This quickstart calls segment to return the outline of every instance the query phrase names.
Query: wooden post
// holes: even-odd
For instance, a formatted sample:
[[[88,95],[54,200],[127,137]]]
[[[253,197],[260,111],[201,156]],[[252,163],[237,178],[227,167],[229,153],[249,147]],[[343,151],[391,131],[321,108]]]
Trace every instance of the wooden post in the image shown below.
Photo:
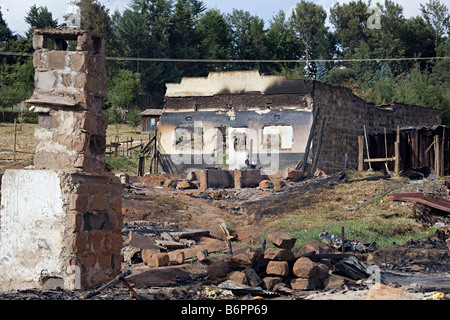
[[[434,144],[435,156],[435,160],[434,169],[438,177],[442,176],[441,175],[441,163],[440,158],[441,153],[440,150],[439,137],[440,136],[436,135],[434,137]]]
[[[14,144],[13,148],[14,156],[14,162],[16,159],[16,144],[17,128],[17,122],[15,118],[14,120]]]
[[[307,162],[309,154],[310,148],[311,143],[313,138],[315,127],[315,125],[317,118],[319,110],[319,107],[316,107],[314,114],[313,121],[311,126],[309,135],[307,143],[304,154],[303,161],[301,168],[297,165],[298,166],[294,169],[298,170],[301,169],[304,173],[306,170]]]
[[[358,136],[358,171],[363,171],[364,159],[364,136]]]
[[[397,126],[397,131],[396,140],[394,144],[394,155],[395,159],[394,170],[395,174],[399,174],[400,170],[400,129],[398,124]]]
[[[154,172],[157,173],[158,171],[158,160],[160,160],[157,153],[158,153],[157,146],[157,130],[155,129],[154,143],[154,147],[155,163]]]
[[[366,142],[367,155],[369,162],[369,169],[372,169],[370,159],[369,149],[368,140],[367,136],[366,129],[365,125],[363,125],[364,131],[365,142]]]
[[[321,147],[323,134],[326,117],[324,115],[322,118],[320,130],[319,134],[317,147],[316,152],[313,163],[311,173],[312,176],[314,177],[315,172],[318,161],[319,156]]]
[[[386,128],[384,128],[384,132],[385,148],[385,153],[386,159],[389,157],[388,156],[387,145],[387,141]],[[387,160],[386,161],[385,164],[386,171],[389,175],[390,173],[390,171],[388,167],[388,163]]]
[[[442,138],[442,142],[440,150],[440,162],[441,166],[440,169],[441,171],[441,175],[444,176],[445,174],[445,151],[445,125],[443,128]]]

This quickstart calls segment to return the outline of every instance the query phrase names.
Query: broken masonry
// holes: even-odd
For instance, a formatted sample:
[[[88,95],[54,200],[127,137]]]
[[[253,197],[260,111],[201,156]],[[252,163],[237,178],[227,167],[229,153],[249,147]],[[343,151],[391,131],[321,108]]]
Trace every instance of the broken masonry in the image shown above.
[[[33,62],[35,69],[35,89],[33,94],[26,102],[31,104],[38,115],[39,125],[35,132],[36,149],[33,169],[6,170],[2,179],[1,217],[0,236],[0,290],[26,289],[33,288],[43,289],[62,288],[71,290],[92,288],[108,281],[120,274],[122,238],[121,233],[122,227],[121,198],[122,186],[119,179],[105,171],[105,157],[107,118],[102,112],[106,90],[106,67],[105,44],[103,35],[90,31],[70,29],[39,29],[34,31],[33,44],[34,49]],[[68,44],[77,46],[74,51],[66,51]]]

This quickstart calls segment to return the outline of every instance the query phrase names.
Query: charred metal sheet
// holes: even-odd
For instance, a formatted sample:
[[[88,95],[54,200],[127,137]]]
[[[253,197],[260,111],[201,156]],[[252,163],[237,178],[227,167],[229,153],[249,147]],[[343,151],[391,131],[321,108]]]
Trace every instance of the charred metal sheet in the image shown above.
[[[450,212],[450,201],[441,197],[437,196],[430,197],[421,192],[414,192],[410,193],[394,193],[389,195],[389,199],[400,201],[407,201],[419,203],[429,206],[433,208],[447,212]]]

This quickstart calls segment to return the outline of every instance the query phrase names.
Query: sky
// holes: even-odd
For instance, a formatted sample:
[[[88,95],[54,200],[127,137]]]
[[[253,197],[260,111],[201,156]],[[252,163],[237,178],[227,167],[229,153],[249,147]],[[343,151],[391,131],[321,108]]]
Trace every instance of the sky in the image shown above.
[[[3,17],[10,29],[17,34],[24,35],[29,26],[24,22],[24,18],[32,5],[41,6],[46,6],[48,10],[52,13],[53,19],[57,19],[59,23],[64,22],[63,16],[68,13],[73,12],[74,8],[71,4],[71,0],[0,0],[0,5]],[[217,9],[224,13],[231,13],[233,9],[248,11],[253,15],[256,15],[267,22],[277,13],[282,10],[289,14],[295,6],[301,0],[202,0],[208,9]],[[405,18],[420,15],[419,4],[427,2],[429,0],[393,0],[403,6]],[[111,14],[116,10],[122,11],[128,7],[130,0],[98,0],[110,10]],[[310,0],[323,6],[328,11],[337,2],[344,3],[352,1],[350,0]],[[444,0],[440,2],[445,4],[448,0]],[[383,0],[378,2],[385,2]]]

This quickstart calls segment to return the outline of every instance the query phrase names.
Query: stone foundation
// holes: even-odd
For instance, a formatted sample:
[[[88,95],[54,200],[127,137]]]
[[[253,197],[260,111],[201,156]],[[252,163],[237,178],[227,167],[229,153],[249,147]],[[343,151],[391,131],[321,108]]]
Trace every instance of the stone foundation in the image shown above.
[[[106,174],[96,175],[81,173],[70,173],[59,170],[7,170],[3,176],[2,191],[2,207],[0,218],[0,271],[0,290],[39,288],[46,289],[59,287],[70,290],[92,288],[108,281],[120,272],[121,259],[120,252],[122,246],[121,183],[115,176]]]

